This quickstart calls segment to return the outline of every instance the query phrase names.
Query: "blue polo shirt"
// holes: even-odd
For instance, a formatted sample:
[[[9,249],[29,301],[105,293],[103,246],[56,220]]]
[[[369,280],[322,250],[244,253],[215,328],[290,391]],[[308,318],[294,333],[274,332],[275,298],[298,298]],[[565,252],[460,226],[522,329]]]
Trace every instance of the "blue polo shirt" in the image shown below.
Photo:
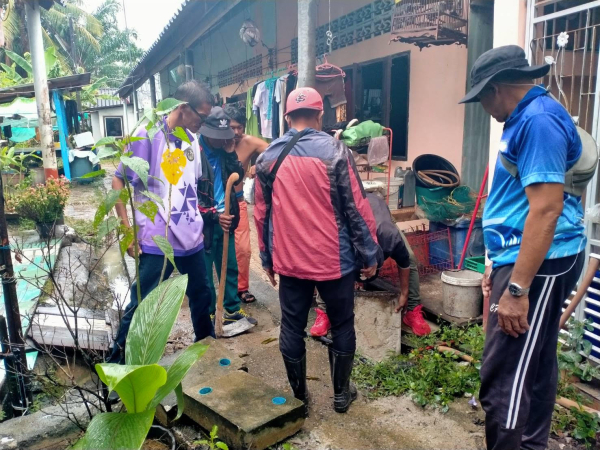
[[[515,263],[519,252],[525,223],[529,210],[529,205],[525,191],[526,186],[539,183],[557,183],[564,184],[565,173],[578,161],[582,151],[581,141],[572,119],[564,107],[550,97],[542,86],[536,86],[529,91],[505,123],[499,151],[511,162],[517,166],[519,175],[516,179],[504,167],[499,157],[496,164],[492,186],[485,208],[483,222],[485,244],[491,259],[496,267]],[[576,255],[584,249],[586,242],[584,231],[581,198],[565,193],[563,198],[564,206],[563,211],[557,223],[554,239],[545,259],[555,259]]]

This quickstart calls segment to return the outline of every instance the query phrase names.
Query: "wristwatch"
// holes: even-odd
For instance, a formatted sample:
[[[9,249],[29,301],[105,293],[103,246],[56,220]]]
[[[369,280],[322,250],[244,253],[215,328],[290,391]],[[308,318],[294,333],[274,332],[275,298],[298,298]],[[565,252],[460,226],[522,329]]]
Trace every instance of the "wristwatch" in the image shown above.
[[[522,297],[528,295],[530,291],[530,288],[524,288],[519,285],[516,283],[511,282],[508,287],[509,293],[514,297]]]

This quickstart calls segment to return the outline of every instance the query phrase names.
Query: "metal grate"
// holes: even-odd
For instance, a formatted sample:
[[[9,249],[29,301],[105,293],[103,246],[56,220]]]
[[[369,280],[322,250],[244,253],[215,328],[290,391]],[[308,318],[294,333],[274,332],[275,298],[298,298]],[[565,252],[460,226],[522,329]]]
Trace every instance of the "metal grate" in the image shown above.
[[[578,120],[579,125],[592,134],[594,127],[594,111],[596,100],[596,78],[598,67],[598,52],[600,44],[600,8],[593,8],[539,22],[534,24],[534,37],[531,42],[531,56],[532,64],[544,64],[546,57],[550,56],[556,60],[557,64],[553,66],[550,74],[543,79],[544,83],[568,110],[571,115]],[[570,38],[559,58],[557,42],[558,36],[565,31]],[[557,8],[559,4],[555,3],[540,8],[546,9],[550,7]],[[562,83],[562,89],[558,90],[558,82]]]
[[[561,102],[582,128],[588,131],[599,143],[600,131],[597,123],[600,118],[599,87],[598,83],[600,46],[600,1],[570,0],[530,0],[530,48],[532,64],[543,64],[550,55],[556,62],[549,76],[545,77],[542,81]],[[595,322],[593,332],[586,331],[586,339],[590,340],[594,346],[591,359],[600,362],[600,291],[593,286],[588,290],[588,294],[574,314],[576,319],[592,318]],[[600,231],[590,220],[586,220],[588,242],[587,255],[593,247],[600,247]],[[596,204],[600,198],[596,174],[587,191],[585,208]],[[566,33],[570,39],[559,55],[557,41],[560,33]],[[558,82],[562,88],[558,90]],[[567,299],[565,305],[571,301]]]

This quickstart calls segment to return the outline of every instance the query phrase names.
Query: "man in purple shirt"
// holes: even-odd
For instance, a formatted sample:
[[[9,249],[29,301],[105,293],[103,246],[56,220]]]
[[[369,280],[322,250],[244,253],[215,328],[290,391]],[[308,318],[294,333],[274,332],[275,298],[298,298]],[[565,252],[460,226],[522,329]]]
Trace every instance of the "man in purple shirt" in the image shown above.
[[[164,131],[159,131],[151,141],[144,126],[135,131],[134,136],[145,138],[130,144],[128,151],[149,162],[148,191],[162,198],[164,208],[158,204],[158,211],[153,222],[139,211],[135,211],[136,224],[138,228],[139,258],[139,275],[141,298],[145,298],[158,284],[164,261],[164,254],[153,241],[152,236],[164,236],[168,220],[168,241],[173,247],[176,267],[180,273],[189,275],[187,291],[195,339],[199,340],[215,334],[209,313],[211,296],[204,258],[203,221],[198,209],[197,198],[197,183],[202,173],[200,150],[198,143],[193,134],[197,132],[210,112],[214,99],[207,86],[194,80],[181,84],[173,97],[187,103],[178,107],[167,116],[163,125]],[[132,317],[138,305],[137,288],[135,282],[131,289],[131,300],[125,311],[109,362],[114,363],[125,363],[125,343]],[[183,174],[169,197],[169,184],[161,168],[162,156],[167,149],[180,148],[185,154],[187,159]],[[135,203],[142,203],[150,199],[144,194],[146,188],[134,172],[120,165],[112,181],[112,189],[119,190],[125,188],[124,173],[134,189]],[[125,227],[131,226],[125,205],[119,201],[114,208]],[[192,144],[179,139],[171,133],[177,126],[185,129]],[[168,261],[164,277],[168,279],[175,267]],[[135,253],[133,245],[128,249],[128,254],[133,257]]]

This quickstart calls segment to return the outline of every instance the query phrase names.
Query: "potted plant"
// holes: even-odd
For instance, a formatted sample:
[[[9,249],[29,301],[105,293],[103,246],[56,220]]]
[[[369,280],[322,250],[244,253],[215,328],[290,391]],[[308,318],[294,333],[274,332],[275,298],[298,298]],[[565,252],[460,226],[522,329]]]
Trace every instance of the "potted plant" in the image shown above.
[[[23,217],[34,221],[38,232],[41,238],[48,238],[53,236],[55,222],[61,218],[69,195],[69,182],[63,177],[58,179],[50,178],[43,184],[38,184],[24,190],[19,196],[16,202],[16,211]]]

